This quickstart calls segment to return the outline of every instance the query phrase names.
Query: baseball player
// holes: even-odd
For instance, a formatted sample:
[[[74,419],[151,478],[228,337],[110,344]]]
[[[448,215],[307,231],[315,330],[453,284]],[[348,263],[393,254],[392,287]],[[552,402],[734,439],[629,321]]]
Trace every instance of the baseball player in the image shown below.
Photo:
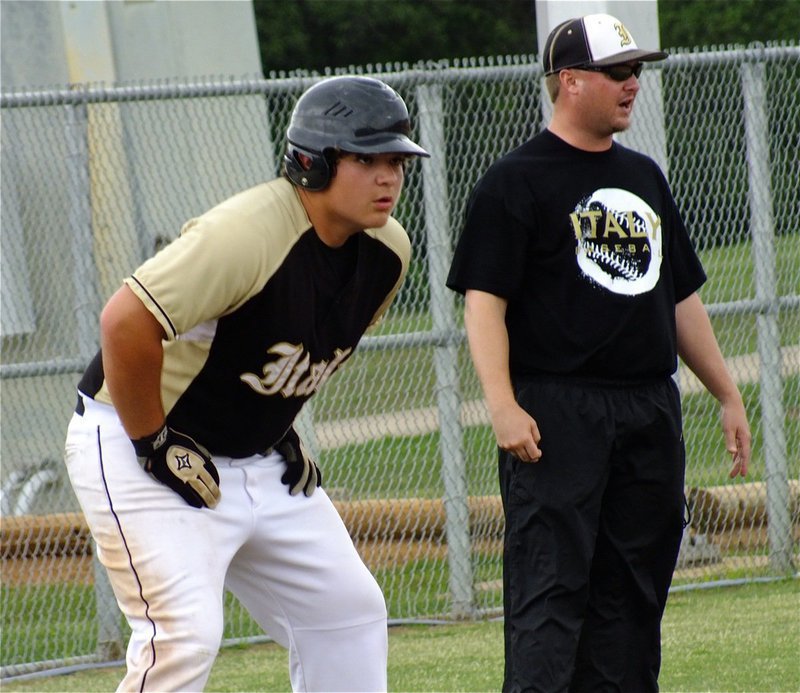
[[[546,129],[493,164],[474,187],[447,283],[465,296],[465,323],[474,364],[485,394],[499,451],[499,480],[506,522],[504,556],[505,691],[656,691],[660,664],[660,624],[682,535],[684,452],[679,394],[672,378],[679,355],[720,402],[726,446],[732,457],[731,477],[747,474],[751,436],[742,398],[726,367],[698,292],[706,277],[661,169],[649,158],[616,143],[613,135],[629,127],[644,62],[667,58],[664,52],[640,49],[621,20],[606,14],[593,14],[563,22],[552,31],[541,54],[554,113]]]
[[[267,634],[288,649],[293,690],[386,690],[387,614],[382,592],[359,557],[345,527],[322,487],[319,469],[306,454],[292,425],[301,407],[352,354],[363,333],[387,311],[407,271],[411,247],[406,232],[391,215],[401,193],[407,160],[429,154],[409,138],[409,116],[404,100],[381,80],[343,75],[318,82],[299,98],[289,124],[283,176],[235,195],[185,224],[178,238],[134,271],[107,303],[100,318],[101,349],[80,380],[77,407],[68,429],[65,457],[69,475],[122,610],[132,630],[127,652],[127,672],[118,690],[191,691],[203,689],[223,636],[223,589],[229,589]]]

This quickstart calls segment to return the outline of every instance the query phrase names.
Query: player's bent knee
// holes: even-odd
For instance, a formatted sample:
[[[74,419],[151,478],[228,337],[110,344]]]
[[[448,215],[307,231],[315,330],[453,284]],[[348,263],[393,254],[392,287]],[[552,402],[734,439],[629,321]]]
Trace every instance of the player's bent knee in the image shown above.
[[[129,652],[127,674],[119,686],[118,691],[136,690],[141,691],[203,691],[219,649],[208,651],[156,641],[149,647],[140,649],[137,654]]]
[[[173,618],[166,619],[162,618],[153,621],[147,638],[153,649],[168,649],[175,652],[174,657],[178,658],[183,657],[189,660],[192,656],[201,657],[215,657],[219,650],[223,633],[222,622],[210,617],[203,618],[203,613],[199,612],[188,618],[181,618],[179,614],[175,614]]]
[[[345,574],[335,576],[334,580],[329,581],[324,588],[315,593],[306,613],[313,612],[315,616],[315,627],[337,628],[355,624],[386,620],[387,610],[384,596],[376,580],[364,565]]]
[[[349,590],[343,601],[346,610],[351,614],[359,614],[359,622],[386,621],[388,617],[384,595],[374,578],[370,575],[368,580],[355,583],[355,589]]]

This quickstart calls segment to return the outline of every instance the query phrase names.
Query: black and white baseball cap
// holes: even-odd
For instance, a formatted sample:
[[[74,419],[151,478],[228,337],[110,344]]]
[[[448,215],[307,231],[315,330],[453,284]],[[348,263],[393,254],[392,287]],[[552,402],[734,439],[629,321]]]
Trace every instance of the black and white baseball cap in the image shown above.
[[[620,20],[608,14],[591,14],[583,17],[568,20],[555,27],[546,40],[542,58],[545,74],[550,75],[565,69],[582,66],[608,66],[635,60],[640,61],[656,61],[666,59],[668,54],[661,51],[639,49],[630,32]]]

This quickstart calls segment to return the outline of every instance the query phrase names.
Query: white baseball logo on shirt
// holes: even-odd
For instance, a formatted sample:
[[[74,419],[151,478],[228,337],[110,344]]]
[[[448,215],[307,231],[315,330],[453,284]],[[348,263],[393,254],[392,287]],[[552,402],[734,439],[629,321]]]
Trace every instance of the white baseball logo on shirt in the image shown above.
[[[662,236],[661,219],[645,201],[628,191],[617,188],[604,188],[581,200],[570,217],[576,241],[576,260],[582,276],[591,282],[616,294],[632,296],[652,290],[658,282],[662,257]]]

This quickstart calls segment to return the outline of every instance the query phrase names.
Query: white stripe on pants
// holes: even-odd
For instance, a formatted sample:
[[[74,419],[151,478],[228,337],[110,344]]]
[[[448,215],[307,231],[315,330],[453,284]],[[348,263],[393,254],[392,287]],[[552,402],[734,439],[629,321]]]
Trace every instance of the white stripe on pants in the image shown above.
[[[203,690],[222,637],[224,586],[231,590],[266,633],[290,651],[290,678],[294,690],[335,691],[386,691],[387,613],[381,589],[359,557],[335,508],[321,487],[309,499],[302,494],[292,497],[280,479],[286,465],[278,454],[237,459],[215,457],[223,497],[215,510],[191,508],[177,493],[149,477],[141,467],[113,408],[86,399],[85,415],[75,415],[70,423],[66,443],[66,460],[69,476],[98,547],[98,556],[107,570],[119,604],[133,631],[127,651],[127,673],[118,690]]]

